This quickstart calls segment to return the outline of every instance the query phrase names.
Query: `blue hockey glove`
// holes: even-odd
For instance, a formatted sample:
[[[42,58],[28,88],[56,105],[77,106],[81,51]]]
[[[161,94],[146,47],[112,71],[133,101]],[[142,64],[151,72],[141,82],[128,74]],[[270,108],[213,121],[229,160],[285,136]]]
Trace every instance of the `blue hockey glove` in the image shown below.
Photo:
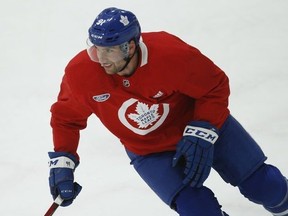
[[[48,154],[50,158],[49,164],[50,170],[49,182],[50,190],[54,200],[55,200],[58,195],[63,199],[61,206],[67,206],[71,204],[76,197],[80,192],[82,188],[78,183],[74,182],[74,169],[78,166],[79,162],[74,155],[68,153],[62,152],[49,152]]]
[[[185,177],[182,184],[189,184],[193,187],[201,187],[209,175],[213,161],[214,144],[218,138],[218,130],[207,122],[201,121],[194,121],[187,125],[184,131],[182,139],[178,142],[175,155],[173,159],[172,166],[174,167],[179,163],[180,159],[185,158],[185,168],[184,173],[186,177]]]

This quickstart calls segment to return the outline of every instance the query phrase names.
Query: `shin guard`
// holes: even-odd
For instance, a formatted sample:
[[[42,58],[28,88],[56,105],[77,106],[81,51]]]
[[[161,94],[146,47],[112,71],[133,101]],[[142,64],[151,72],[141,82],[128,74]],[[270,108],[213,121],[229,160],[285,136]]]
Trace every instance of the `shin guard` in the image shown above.
[[[277,168],[271,165],[263,164],[259,169],[255,171],[252,175],[238,186],[241,193],[252,202],[263,205],[265,209],[272,213],[275,216],[288,216],[288,187],[287,180],[281,173]]]
[[[204,186],[203,186],[199,188],[189,187],[184,188],[176,197],[174,201],[175,205],[175,209],[180,216],[228,216],[226,213],[221,210],[221,205],[220,205],[215,197],[213,192],[208,188]]]

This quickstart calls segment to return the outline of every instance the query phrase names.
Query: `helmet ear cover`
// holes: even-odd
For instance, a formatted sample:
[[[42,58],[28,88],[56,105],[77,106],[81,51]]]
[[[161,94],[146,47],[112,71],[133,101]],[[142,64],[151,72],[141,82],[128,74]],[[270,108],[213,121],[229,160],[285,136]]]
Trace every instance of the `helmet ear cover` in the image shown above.
[[[116,8],[108,8],[103,10],[96,18],[92,25],[88,30],[89,34],[89,39],[94,45],[99,46],[113,46],[120,45],[126,42],[130,42],[132,40],[136,41],[135,42],[137,46],[139,43],[141,32],[141,28],[139,23],[136,17],[132,12]]]
[[[127,42],[122,43],[120,46],[119,46],[122,53],[124,54],[126,60],[129,56],[130,46],[129,45],[131,41]]]

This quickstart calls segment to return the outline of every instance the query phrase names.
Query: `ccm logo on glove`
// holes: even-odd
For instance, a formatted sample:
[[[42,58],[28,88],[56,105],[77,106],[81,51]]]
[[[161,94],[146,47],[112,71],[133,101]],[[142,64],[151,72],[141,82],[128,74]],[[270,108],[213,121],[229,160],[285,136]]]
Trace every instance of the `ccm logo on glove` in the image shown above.
[[[212,144],[214,144],[218,138],[218,134],[214,131],[209,129],[198,127],[187,125],[183,133],[183,136],[192,136],[200,138],[211,143]]]

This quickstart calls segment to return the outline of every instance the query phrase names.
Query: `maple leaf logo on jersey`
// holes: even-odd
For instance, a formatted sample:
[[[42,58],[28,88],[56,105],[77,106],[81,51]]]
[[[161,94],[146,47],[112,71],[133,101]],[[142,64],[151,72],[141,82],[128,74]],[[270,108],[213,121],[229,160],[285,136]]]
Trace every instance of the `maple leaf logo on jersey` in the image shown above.
[[[130,98],[122,104],[118,111],[118,117],[121,123],[130,130],[137,134],[141,135],[145,135],[155,130],[163,124],[169,113],[169,104],[164,103],[156,104],[148,104],[141,102],[134,98]]]
[[[141,102],[138,102],[135,111],[138,113],[132,113],[127,116],[132,120],[136,122],[139,128],[146,128],[150,125],[154,125],[153,124],[156,120],[160,118],[160,116],[158,112],[159,105],[157,104],[152,105],[149,109],[149,107],[148,105]]]

